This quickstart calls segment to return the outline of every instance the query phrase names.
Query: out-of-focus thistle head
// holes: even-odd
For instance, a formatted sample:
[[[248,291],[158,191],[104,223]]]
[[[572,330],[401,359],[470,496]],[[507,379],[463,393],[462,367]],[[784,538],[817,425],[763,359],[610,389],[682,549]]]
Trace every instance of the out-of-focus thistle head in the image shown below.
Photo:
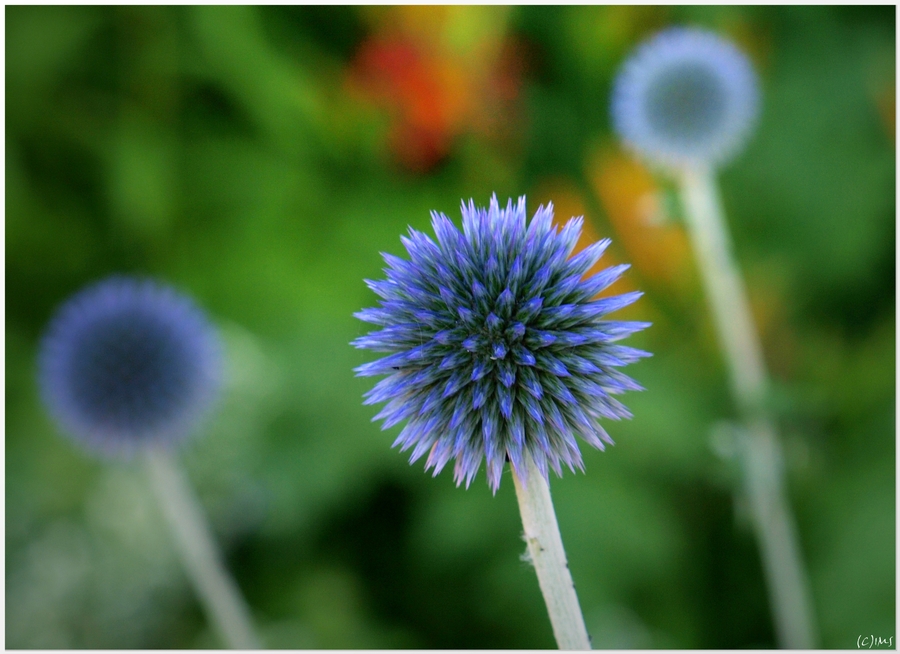
[[[741,149],[755,124],[759,103],[757,78],[750,62],[733,44],[708,31],[678,27],[663,31],[642,44],[623,65],[614,83],[611,106],[614,127],[626,144],[647,160],[671,168],[690,166],[717,166],[727,161]]]
[[[390,354],[355,369],[359,376],[388,375],[366,394],[366,404],[388,402],[375,419],[384,419],[383,428],[408,421],[393,445],[412,450],[411,463],[428,453],[426,468],[433,467],[435,476],[453,458],[455,483],[469,485],[485,458],[489,486],[496,492],[507,457],[519,478],[525,480],[525,453],[529,453],[545,478],[549,468],[561,475],[561,464],[584,469],[575,434],[600,450],[613,441],[597,422],[599,418],[621,419],[632,414],[612,396],[642,387],[617,369],[649,354],[615,343],[650,323],[604,320],[604,316],[634,302],[642,293],[635,292],[599,300],[592,299],[621,276],[628,265],[613,266],[591,277],[584,277],[611,242],[605,239],[570,257],[581,232],[582,218],[573,218],[559,231],[552,223],[552,204],[538,209],[530,224],[526,224],[525,197],[501,210],[494,195],[488,209],[462,204],[462,233],[443,213],[431,213],[436,240],[410,228],[409,238],[400,237],[410,256],[409,261],[385,253],[387,280],[366,282],[381,298],[380,306],[357,312],[356,317],[382,328],[355,340],[354,346]]]
[[[147,446],[172,444],[187,436],[209,407],[220,385],[220,346],[214,330],[202,312],[186,297],[153,281],[114,276],[81,290],[60,307],[42,340],[39,358],[39,381],[43,400],[63,431],[95,450],[109,455],[127,455]]]

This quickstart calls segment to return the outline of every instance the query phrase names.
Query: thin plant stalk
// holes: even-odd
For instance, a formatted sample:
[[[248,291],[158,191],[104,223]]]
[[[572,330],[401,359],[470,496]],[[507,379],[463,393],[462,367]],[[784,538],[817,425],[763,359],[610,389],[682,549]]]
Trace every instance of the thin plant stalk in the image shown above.
[[[808,581],[799,545],[794,519],[787,499],[781,446],[775,427],[764,406],[768,391],[768,380],[758,335],[754,326],[745,288],[734,258],[713,170],[699,167],[681,170],[680,184],[688,229],[728,366],[731,390],[744,421],[744,427],[738,431],[738,451],[755,534],[760,548],[778,640],[783,648],[810,649],[815,647],[815,626]]]
[[[548,484],[526,451],[525,455],[527,483],[523,483],[513,471],[513,479],[522,519],[529,557],[536,571],[540,587],[546,603],[554,635],[560,650],[591,650],[590,642],[564,550]]]
[[[166,519],[169,524],[180,556],[187,573],[211,622],[229,648],[244,650],[262,648],[254,631],[249,610],[236,583],[226,570],[201,506],[180,466],[170,453],[161,449],[147,451],[145,461],[150,480]]]

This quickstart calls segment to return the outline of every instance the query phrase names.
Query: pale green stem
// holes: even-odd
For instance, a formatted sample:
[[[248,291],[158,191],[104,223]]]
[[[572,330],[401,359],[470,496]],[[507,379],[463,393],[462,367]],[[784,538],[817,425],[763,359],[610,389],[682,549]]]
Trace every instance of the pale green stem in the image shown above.
[[[546,603],[554,635],[560,650],[591,650],[590,641],[567,562],[551,497],[548,484],[535,465],[530,455],[526,451],[525,456],[526,465],[525,484],[513,470],[513,479],[522,519],[529,557],[536,570],[540,588]]]
[[[688,227],[708,299],[728,365],[731,390],[745,422],[739,441],[740,460],[755,533],[760,548],[777,635],[781,648],[812,649],[816,643],[814,620],[808,582],[798,541],[794,519],[787,501],[781,447],[774,425],[764,406],[768,390],[768,380],[757,331],[754,326],[747,294],[734,258],[713,172],[708,169],[695,168],[682,170],[680,178],[682,196]]]
[[[202,509],[184,473],[171,455],[164,450],[151,450],[146,453],[146,464],[151,482],[173,535],[177,549],[190,579],[209,618],[228,647],[232,649],[260,649],[261,645],[253,629],[249,610],[236,584],[225,568]]]

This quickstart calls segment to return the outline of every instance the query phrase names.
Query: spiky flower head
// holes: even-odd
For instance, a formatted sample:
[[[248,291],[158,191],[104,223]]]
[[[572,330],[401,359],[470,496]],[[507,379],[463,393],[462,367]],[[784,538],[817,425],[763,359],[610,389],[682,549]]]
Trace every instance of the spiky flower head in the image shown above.
[[[649,354],[615,343],[650,323],[605,320],[603,316],[634,302],[642,293],[635,292],[594,301],[596,295],[620,277],[628,265],[615,266],[585,278],[611,241],[605,239],[571,256],[581,231],[582,218],[573,218],[559,231],[552,223],[552,204],[540,207],[527,225],[525,197],[501,210],[494,195],[488,209],[462,203],[462,233],[443,213],[431,213],[436,241],[411,228],[402,241],[410,256],[409,261],[385,253],[387,280],[365,282],[381,299],[380,306],[357,312],[356,317],[382,328],[355,340],[354,346],[391,354],[355,368],[359,376],[388,375],[366,394],[366,404],[388,402],[375,419],[384,419],[383,428],[408,421],[393,445],[412,450],[411,463],[428,453],[426,465],[436,476],[451,459],[455,459],[454,480],[468,486],[485,458],[489,486],[496,493],[507,457],[519,478],[526,481],[525,456],[528,452],[545,478],[549,468],[561,475],[561,465],[584,469],[575,434],[601,450],[612,441],[597,419],[630,417],[629,410],[612,396],[642,387],[617,369]]]
[[[614,83],[611,106],[614,127],[624,141],[642,157],[666,167],[716,166],[725,162],[740,150],[754,127],[759,103],[757,78],[752,66],[744,54],[728,41],[711,32],[699,29],[675,27],[662,31],[639,46],[634,53],[623,65]]]
[[[146,446],[171,444],[187,436],[214,398],[220,384],[220,348],[215,332],[202,312],[189,298],[152,281],[116,276],[87,287],[65,302],[52,320],[39,348],[39,381],[42,398],[63,431],[95,451],[111,455],[128,455]]]

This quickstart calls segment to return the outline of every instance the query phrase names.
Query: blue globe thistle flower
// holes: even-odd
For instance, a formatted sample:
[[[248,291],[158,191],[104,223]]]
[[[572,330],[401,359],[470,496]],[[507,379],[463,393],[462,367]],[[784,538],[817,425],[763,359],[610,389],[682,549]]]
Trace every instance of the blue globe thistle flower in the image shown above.
[[[759,103],[757,78],[750,61],[734,45],[713,33],[698,29],[676,27],[663,31],[642,44],[624,64],[614,83],[611,106],[614,127],[626,143],[641,156],[664,166],[674,167],[703,165],[716,166],[726,161],[740,150],[755,125]]]
[[[111,455],[129,455],[146,446],[171,444],[186,436],[209,407],[220,385],[220,348],[217,336],[205,316],[187,297],[151,281],[114,276],[80,291],[58,310],[41,342],[39,358],[39,383],[43,401],[64,431],[90,448]]]
[[[525,481],[525,455],[528,451],[545,479],[549,468],[561,475],[561,465],[584,469],[575,434],[600,450],[613,441],[596,420],[600,418],[618,419],[632,415],[613,395],[642,387],[617,369],[649,354],[615,343],[650,323],[604,320],[604,316],[634,302],[642,293],[636,292],[593,301],[629,267],[621,264],[584,279],[611,241],[605,239],[570,257],[581,232],[582,218],[573,218],[560,231],[552,225],[553,205],[541,206],[527,226],[525,197],[501,210],[494,195],[487,210],[462,204],[463,228],[461,233],[443,213],[431,213],[437,242],[410,227],[409,238],[400,237],[410,256],[409,261],[385,253],[387,280],[365,282],[381,297],[380,306],[357,312],[355,317],[383,328],[354,340],[354,346],[391,354],[355,369],[359,376],[388,375],[366,394],[366,404],[388,402],[375,419],[384,419],[383,430],[404,420],[408,421],[393,445],[412,450],[411,463],[428,453],[426,465],[436,476],[451,459],[455,459],[454,480],[468,486],[485,458],[489,486],[496,493],[507,457],[519,477]]]

